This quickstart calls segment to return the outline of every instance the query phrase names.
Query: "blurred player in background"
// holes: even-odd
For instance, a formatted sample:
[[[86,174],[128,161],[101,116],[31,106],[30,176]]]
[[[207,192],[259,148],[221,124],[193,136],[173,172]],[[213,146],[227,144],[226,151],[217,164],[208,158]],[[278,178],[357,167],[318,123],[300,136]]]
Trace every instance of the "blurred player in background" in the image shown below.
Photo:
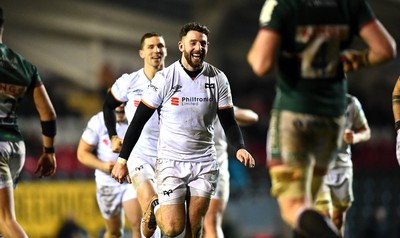
[[[261,77],[270,72],[277,65],[276,95],[270,120],[267,143],[268,165],[272,183],[271,193],[278,201],[282,218],[293,230],[296,237],[313,237],[336,238],[341,236],[335,226],[313,208],[313,200],[321,185],[330,163],[336,156],[336,152],[342,142],[347,86],[344,73],[375,65],[381,64],[394,58],[396,54],[396,42],[376,17],[366,0],[323,0],[319,1],[307,0],[266,0],[260,15],[260,28],[247,56],[248,61],[255,74]],[[355,36],[359,36],[366,46],[365,50],[348,50]]]
[[[56,171],[56,162],[54,144],[54,140],[56,133],[56,114],[36,67],[26,60],[20,55],[5,45],[2,40],[4,25],[3,11],[0,7],[0,154],[0,234],[6,237],[19,238],[28,237],[23,229],[16,220],[14,202],[14,194],[13,189],[16,187],[18,178],[25,162],[25,156],[26,152],[24,140],[17,123],[16,109],[21,100],[27,96],[33,101],[38,112],[41,125],[43,150],[41,155],[38,161],[35,173],[38,173],[40,178],[53,175]]]
[[[397,135],[396,140],[396,155],[399,166],[400,164],[400,76],[399,76],[395,84],[392,94],[392,108],[394,117],[395,125],[395,131]]]
[[[77,156],[80,162],[90,168],[95,169],[96,191],[96,195],[98,206],[106,224],[106,229],[104,234],[104,238],[123,237],[124,231],[125,213],[132,231],[132,238],[140,238],[141,210],[137,198],[136,192],[132,185],[128,183],[120,184],[113,179],[110,175],[112,169],[118,157],[118,153],[112,152],[111,144],[104,121],[103,113],[99,112],[90,119],[83,133],[78,146],[77,152]],[[128,123],[124,111],[124,105],[120,105],[116,110],[116,127],[117,135],[122,139],[128,127]]]
[[[141,99],[143,92],[152,85],[152,80],[157,71],[164,69],[165,59],[167,55],[167,50],[163,36],[155,32],[151,32],[143,35],[140,42],[140,47],[139,54],[144,63],[144,67],[138,71],[127,74],[123,74],[112,86],[106,97],[103,107],[104,118],[109,136],[112,142],[114,152],[119,152],[122,145],[122,137],[116,134],[115,123],[114,109],[123,102],[126,102],[126,113],[129,124],[135,113]],[[157,145],[159,133],[158,113],[154,113],[150,120],[146,124],[142,132],[138,142],[132,151],[128,166],[133,185],[137,191],[138,198],[142,211],[146,210],[152,197],[156,194],[154,179],[155,175],[154,171],[157,154]],[[154,230],[150,231],[146,226],[142,231],[145,236],[150,237]]]
[[[336,160],[334,160],[330,168],[320,191],[316,199],[316,208],[325,215],[331,218],[336,227],[340,230],[344,237],[344,226],[346,214],[354,199],[352,184],[353,184],[353,164],[351,158],[351,145],[366,141],[370,139],[371,133],[366,116],[358,99],[354,96],[347,94],[347,106],[345,114],[345,127],[343,138],[343,143],[339,150]]]
[[[223,238],[224,236],[222,225],[223,217],[227,203],[228,203],[230,190],[230,174],[228,168],[229,159],[228,154],[228,145],[225,134],[218,119],[214,124],[214,139],[218,164],[220,167],[218,180],[215,194],[211,198],[210,204],[205,217],[204,224],[204,234],[203,238]],[[234,108],[235,118],[239,126],[248,126],[258,122],[258,116],[253,110],[241,108],[235,106]]]

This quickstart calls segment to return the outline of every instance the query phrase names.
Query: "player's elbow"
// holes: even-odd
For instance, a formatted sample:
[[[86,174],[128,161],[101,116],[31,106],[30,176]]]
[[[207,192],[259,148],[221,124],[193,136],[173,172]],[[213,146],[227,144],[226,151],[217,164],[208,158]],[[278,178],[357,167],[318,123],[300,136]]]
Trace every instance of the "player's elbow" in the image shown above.
[[[261,61],[255,62],[250,60],[252,59],[248,59],[249,63],[252,70],[257,77],[263,77],[269,73],[272,67],[272,63],[267,61]]]

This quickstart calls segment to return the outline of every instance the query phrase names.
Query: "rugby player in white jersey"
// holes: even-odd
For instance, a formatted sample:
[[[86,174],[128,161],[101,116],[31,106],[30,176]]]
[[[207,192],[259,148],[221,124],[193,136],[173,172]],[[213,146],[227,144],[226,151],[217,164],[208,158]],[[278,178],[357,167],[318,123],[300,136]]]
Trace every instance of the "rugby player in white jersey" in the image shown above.
[[[140,230],[141,210],[137,198],[137,194],[131,184],[127,183],[120,184],[113,179],[110,174],[119,154],[112,151],[111,144],[104,121],[103,113],[99,112],[90,119],[82,135],[78,146],[77,153],[78,160],[83,164],[88,167],[95,169],[96,193],[97,202],[101,213],[106,223],[106,229],[103,237],[107,238],[116,237],[123,237],[124,233],[124,213],[128,221],[132,231],[132,238],[141,238]],[[123,137],[127,129],[128,125],[124,111],[124,104],[116,109],[116,129],[118,136]]]
[[[218,119],[214,125],[214,139],[218,164],[219,164],[219,175],[216,190],[214,195],[212,195],[209,207],[206,214],[204,222],[204,231],[203,238],[223,238],[224,236],[222,225],[223,217],[227,203],[228,203],[230,190],[230,174],[228,168],[229,163],[228,150],[228,144],[222,126]],[[253,110],[241,108],[234,106],[235,118],[239,126],[248,126],[258,122],[258,115]]]
[[[330,217],[332,221],[344,237],[344,225],[346,214],[354,199],[352,186],[353,182],[353,168],[351,146],[358,143],[368,141],[371,136],[371,131],[366,117],[360,102],[355,96],[346,93],[347,103],[345,118],[345,129],[343,135],[343,142],[338,152],[336,159],[332,163],[324,182],[316,198],[316,209],[328,217]]]
[[[126,179],[129,181],[127,162],[130,154],[136,143],[145,124],[157,108],[160,119],[160,134],[158,142],[158,153],[156,165],[157,196],[154,196],[148,208],[144,214],[142,228],[146,226],[150,229],[154,229],[157,223],[164,235],[172,237],[179,235],[186,228],[186,237],[194,237],[198,238],[202,236],[203,221],[209,205],[211,196],[215,191],[219,171],[213,139],[213,123],[217,115],[223,127],[228,140],[236,152],[236,158],[246,166],[255,167],[255,160],[245,148],[241,132],[234,117],[233,103],[229,83],[225,74],[220,70],[204,61],[208,48],[208,37],[209,31],[206,26],[196,23],[188,23],[181,28],[178,46],[182,54],[181,59],[156,74],[148,90],[146,90],[125,136],[120,155],[112,171],[112,177],[121,183]],[[186,218],[185,199],[188,203],[187,218]]]
[[[121,102],[126,102],[126,115],[129,123],[130,123],[136,111],[144,91],[151,86],[154,75],[160,70],[164,68],[165,57],[167,56],[167,50],[163,36],[155,32],[150,32],[143,35],[140,42],[139,56],[144,60],[144,67],[137,71],[128,74],[124,74],[116,80],[106,97],[103,107],[104,118],[108,131],[108,133],[113,145],[113,151],[119,152],[122,144],[122,138],[116,134],[114,110]],[[157,113],[155,113],[146,124],[138,141],[135,147],[132,151],[128,166],[133,185],[137,192],[138,198],[142,211],[146,210],[152,197],[156,194],[154,180],[154,175],[155,162],[157,154],[157,144],[159,133],[159,126]],[[149,237],[149,231],[145,228],[142,232],[145,236]]]

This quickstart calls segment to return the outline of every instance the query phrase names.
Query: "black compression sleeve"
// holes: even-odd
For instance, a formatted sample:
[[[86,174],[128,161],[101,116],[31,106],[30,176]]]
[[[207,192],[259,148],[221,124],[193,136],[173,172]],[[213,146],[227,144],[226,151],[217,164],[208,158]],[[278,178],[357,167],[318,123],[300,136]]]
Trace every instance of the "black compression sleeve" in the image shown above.
[[[117,101],[112,94],[110,90],[106,95],[105,100],[103,106],[103,114],[106,128],[107,128],[108,133],[110,140],[112,136],[117,135],[116,127],[116,123],[115,108],[121,105],[123,103],[118,101]]]
[[[124,159],[128,159],[131,152],[136,143],[140,136],[141,132],[143,128],[146,123],[154,113],[155,109],[150,108],[144,104],[140,103],[136,111],[132,121],[129,125],[124,138],[122,148],[119,157],[123,158]]]
[[[235,152],[241,148],[245,148],[245,144],[242,135],[241,131],[235,119],[234,113],[234,109],[232,108],[228,108],[226,109],[218,110],[218,116],[225,133],[229,143],[235,150]]]

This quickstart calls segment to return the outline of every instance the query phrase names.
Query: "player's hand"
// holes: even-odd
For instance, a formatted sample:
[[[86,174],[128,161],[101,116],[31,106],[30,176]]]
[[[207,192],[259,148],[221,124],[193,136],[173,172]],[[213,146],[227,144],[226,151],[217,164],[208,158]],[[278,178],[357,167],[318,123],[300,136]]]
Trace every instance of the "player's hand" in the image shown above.
[[[56,161],[55,154],[53,153],[42,153],[38,161],[36,169],[34,173],[39,175],[39,178],[50,176],[54,175],[56,171]]]
[[[341,58],[341,59],[343,63],[343,69],[345,73],[358,70],[369,65],[368,56],[368,51],[367,51],[347,50],[342,53]]]
[[[354,131],[347,129],[344,132],[344,138],[343,136],[344,141],[348,144],[353,144],[354,142]]]
[[[112,136],[111,141],[112,151],[115,153],[119,153],[121,151],[123,140],[117,136]]]
[[[120,158],[117,161],[114,166],[111,173],[111,177],[121,184],[123,183],[126,178],[127,183],[131,183],[131,179],[129,176],[128,169],[125,161],[124,163],[118,161]]]
[[[399,164],[400,166],[400,130],[397,131],[396,146],[396,156]]]
[[[239,149],[236,154],[237,159],[243,164],[247,167],[254,168],[255,166],[255,161],[251,154],[246,150],[244,149]]]
[[[102,165],[101,169],[104,173],[111,174],[113,168],[115,164],[115,162],[113,161],[109,161],[102,163]]]

